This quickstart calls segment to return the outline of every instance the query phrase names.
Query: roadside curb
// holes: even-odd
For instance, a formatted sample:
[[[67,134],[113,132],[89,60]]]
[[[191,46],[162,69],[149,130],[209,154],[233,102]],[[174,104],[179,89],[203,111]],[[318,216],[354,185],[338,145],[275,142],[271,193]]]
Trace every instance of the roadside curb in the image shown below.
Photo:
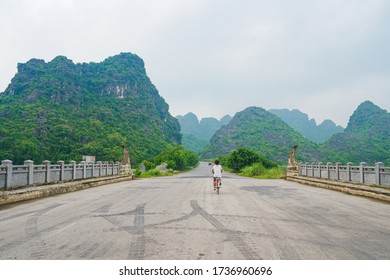
[[[125,181],[132,180],[132,176],[111,176],[107,177],[103,177],[72,181],[64,182],[59,182],[52,184],[43,185],[37,186],[32,186],[19,189],[15,189],[7,191],[0,191],[0,206],[17,202],[25,201],[40,198],[71,192],[73,192],[93,187],[119,182]]]
[[[370,186],[337,181],[320,179],[308,177],[298,176],[287,176],[286,180],[312,186],[317,187],[339,191],[343,192],[348,194],[361,196],[379,200],[390,202],[390,190],[379,188],[375,188]]]

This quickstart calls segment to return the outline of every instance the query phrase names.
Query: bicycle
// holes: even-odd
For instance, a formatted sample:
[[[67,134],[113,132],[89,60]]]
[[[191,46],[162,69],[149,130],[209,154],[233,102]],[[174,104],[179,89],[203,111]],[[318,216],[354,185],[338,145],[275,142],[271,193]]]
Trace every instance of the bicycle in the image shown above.
[[[221,184],[221,179],[220,177],[216,177],[215,179],[216,183],[215,181],[216,185],[216,191],[219,196],[220,189],[221,187],[220,188]]]

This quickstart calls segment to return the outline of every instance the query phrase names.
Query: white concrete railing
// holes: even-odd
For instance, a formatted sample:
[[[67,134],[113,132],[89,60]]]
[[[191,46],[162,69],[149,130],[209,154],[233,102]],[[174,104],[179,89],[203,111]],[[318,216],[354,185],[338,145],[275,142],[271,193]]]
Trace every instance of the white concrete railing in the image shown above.
[[[337,162],[334,166],[332,163],[323,164],[321,163],[300,163],[298,171],[299,175],[303,176],[345,181],[355,182],[369,185],[373,184],[383,186],[390,186],[390,167],[384,167],[384,164],[380,162],[376,163],[375,166],[368,166],[364,161],[357,166],[353,165],[353,163],[348,163],[344,166]]]
[[[121,164],[118,161],[117,163],[99,162],[95,163],[91,162],[88,163],[83,161],[78,164],[74,161],[70,161],[70,164],[65,164],[64,161],[58,161],[57,164],[52,164],[48,161],[44,161],[41,165],[34,165],[33,161],[29,160],[25,160],[24,165],[13,165],[12,161],[8,160],[2,160],[0,167],[0,190],[5,189],[36,184],[40,184],[54,182],[74,180],[94,177],[98,177],[112,175],[120,175]]]

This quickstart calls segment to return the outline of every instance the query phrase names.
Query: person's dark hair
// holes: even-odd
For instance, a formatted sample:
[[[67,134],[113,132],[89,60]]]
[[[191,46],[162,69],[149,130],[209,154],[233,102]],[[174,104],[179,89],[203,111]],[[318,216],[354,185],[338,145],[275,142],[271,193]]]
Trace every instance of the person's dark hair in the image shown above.
[[[220,162],[217,158],[217,161],[216,159],[214,163],[217,165],[221,164],[220,163]]]

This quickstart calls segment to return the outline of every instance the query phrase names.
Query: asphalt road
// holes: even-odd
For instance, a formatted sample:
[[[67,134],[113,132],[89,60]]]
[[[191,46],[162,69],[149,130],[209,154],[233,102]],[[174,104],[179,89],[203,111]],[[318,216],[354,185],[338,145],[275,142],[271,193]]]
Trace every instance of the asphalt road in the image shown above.
[[[195,170],[172,177],[133,180],[13,205],[0,208],[0,259],[145,259],[183,260],[212,259],[259,259],[276,260],[283,259],[306,260],[319,259],[323,260],[336,259],[390,259],[390,204],[328,190],[316,188],[282,180],[260,180],[225,174],[220,196],[212,191],[210,166],[202,164]]]

